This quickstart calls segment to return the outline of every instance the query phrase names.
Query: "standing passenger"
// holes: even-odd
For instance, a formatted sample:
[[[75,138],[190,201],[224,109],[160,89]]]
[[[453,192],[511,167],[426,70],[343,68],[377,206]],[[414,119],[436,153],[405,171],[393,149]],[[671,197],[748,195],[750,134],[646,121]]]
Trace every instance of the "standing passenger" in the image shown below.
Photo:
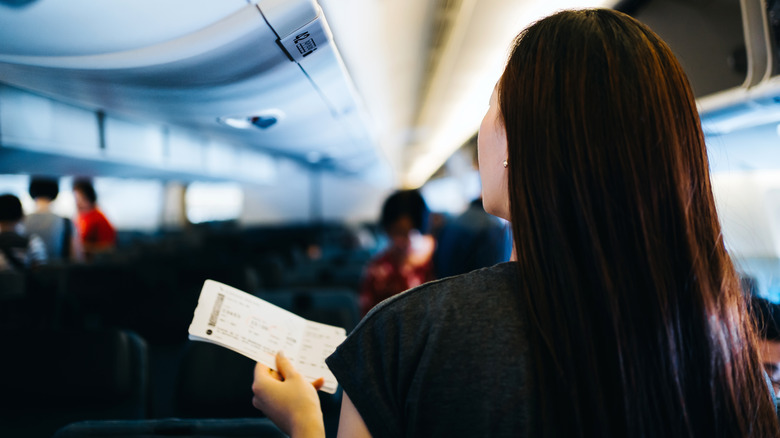
[[[76,179],[73,183],[73,189],[78,213],[77,220],[77,227],[83,250],[87,258],[91,258],[97,253],[104,252],[113,249],[116,244],[116,232],[114,228],[102,212],[97,207],[97,195],[91,181],[87,179]]]
[[[344,390],[339,435],[355,437],[779,437],[780,426],[758,354],[758,341],[734,267],[726,252],[712,194],[706,150],[695,101],[685,74],[668,46],[647,27],[626,15],[609,9],[562,11],[537,22],[518,35],[479,132],[479,158],[485,211],[511,221],[518,260],[431,283],[400,294],[375,307],[326,361]],[[282,382],[260,364],[256,366],[253,403],[294,438],[324,436],[316,391],[283,356],[276,356]]]
[[[59,261],[73,259],[75,254],[74,235],[73,224],[70,219],[58,216],[51,211],[51,204],[57,198],[59,191],[59,184],[57,178],[32,177],[29,186],[29,193],[35,202],[36,206],[35,212],[27,215],[24,219],[25,230],[29,233],[39,235],[46,246],[48,261]]]

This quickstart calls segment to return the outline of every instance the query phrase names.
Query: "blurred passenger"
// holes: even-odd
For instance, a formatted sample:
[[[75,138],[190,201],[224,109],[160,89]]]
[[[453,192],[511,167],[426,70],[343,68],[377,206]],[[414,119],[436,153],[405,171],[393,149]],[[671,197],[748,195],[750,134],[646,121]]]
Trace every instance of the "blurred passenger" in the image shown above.
[[[27,215],[24,219],[24,226],[27,233],[39,236],[43,241],[46,247],[48,261],[54,261],[76,259],[77,249],[79,245],[75,237],[73,221],[55,214],[51,210],[51,204],[57,198],[59,191],[59,184],[57,178],[33,177],[30,182],[29,193],[35,202],[36,206],[35,212]]]
[[[763,298],[753,295],[751,298],[751,305],[754,317],[758,327],[758,332],[760,336],[759,347],[759,355],[765,369],[772,383],[773,388],[776,394],[780,395],[780,305],[771,302]]]
[[[21,224],[23,217],[22,204],[16,196],[9,194],[0,195],[0,270],[24,270],[28,268],[33,268],[46,263],[46,248],[41,238],[36,235],[28,235],[24,232],[24,228]]]
[[[438,212],[430,212],[429,217],[428,233],[434,238],[434,241],[438,242],[439,235],[450,219],[446,213]]]
[[[508,223],[484,211],[481,197],[471,202],[464,212],[444,226],[439,233],[434,254],[434,270],[437,278],[443,278],[466,273],[480,268],[492,266],[499,263],[508,261],[511,254],[511,236]]]
[[[388,247],[368,263],[360,291],[360,303],[363,316],[381,301],[407,289],[423,284],[433,278],[432,256],[435,245],[432,237],[423,235],[427,226],[429,211],[425,202],[418,190],[406,190],[395,192],[387,198],[383,206],[380,221],[380,225],[388,237]]]
[[[73,190],[78,213],[77,220],[77,227],[79,238],[85,254],[89,258],[93,257],[95,254],[113,249],[116,245],[116,232],[114,228],[103,213],[97,207],[97,195],[95,190],[91,181],[87,179],[76,179],[73,183]]]

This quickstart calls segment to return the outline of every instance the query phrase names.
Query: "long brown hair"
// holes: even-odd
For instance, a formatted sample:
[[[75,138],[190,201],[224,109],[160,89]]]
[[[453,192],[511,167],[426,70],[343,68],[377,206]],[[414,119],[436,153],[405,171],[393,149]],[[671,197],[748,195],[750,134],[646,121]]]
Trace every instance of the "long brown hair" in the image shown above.
[[[693,94],[684,73],[668,46],[653,32],[629,16],[607,9],[560,12],[537,22],[518,36],[498,88],[500,112],[506,129],[508,145],[510,211],[520,272],[520,291],[527,301],[531,354],[530,376],[539,405],[538,436],[600,436],[665,437],[669,436],[760,437],[780,435],[771,397],[757,356],[756,339],[732,263],[725,250],[711,190],[705,146]]]

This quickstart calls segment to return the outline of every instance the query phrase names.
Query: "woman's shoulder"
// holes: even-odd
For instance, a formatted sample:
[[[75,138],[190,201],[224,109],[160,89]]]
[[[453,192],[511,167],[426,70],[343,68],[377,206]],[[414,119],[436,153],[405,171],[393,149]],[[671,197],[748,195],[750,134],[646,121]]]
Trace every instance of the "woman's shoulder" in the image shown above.
[[[464,274],[432,281],[408,290],[387,299],[376,306],[368,313],[361,323],[367,323],[376,318],[401,318],[406,319],[425,318],[430,319],[432,315],[441,315],[454,311],[460,312],[466,309],[478,309],[491,312],[491,308],[504,305],[517,297],[517,270],[515,262],[505,262],[489,267],[480,269]]]
[[[461,287],[473,284],[498,283],[505,284],[515,283],[517,275],[517,264],[514,262],[503,262],[495,265],[475,270],[467,273],[444,278],[427,283],[419,287],[448,288]]]
[[[442,293],[465,294],[472,292],[485,292],[486,286],[500,290],[511,289],[517,282],[517,268],[515,262],[505,262],[488,267],[478,269],[467,273],[431,281],[411,289],[396,297],[396,300],[427,299],[433,294]]]
[[[490,424],[474,427],[439,421],[443,418],[467,418],[480,410],[481,418],[499,418],[506,406],[511,406],[514,414],[522,412],[526,398],[526,367],[527,345],[521,294],[517,293],[517,268],[515,263],[504,263],[465,274],[433,281],[409,290],[384,301],[372,310],[326,362],[365,419],[376,430],[388,429],[388,436],[400,435],[405,426],[424,427],[429,433],[418,431],[420,435],[452,436],[457,435],[484,435],[497,428]],[[503,422],[500,428],[511,429],[525,418],[514,415],[512,423]],[[489,407],[474,407],[474,397],[492,400]],[[378,410],[376,406],[388,407]]]

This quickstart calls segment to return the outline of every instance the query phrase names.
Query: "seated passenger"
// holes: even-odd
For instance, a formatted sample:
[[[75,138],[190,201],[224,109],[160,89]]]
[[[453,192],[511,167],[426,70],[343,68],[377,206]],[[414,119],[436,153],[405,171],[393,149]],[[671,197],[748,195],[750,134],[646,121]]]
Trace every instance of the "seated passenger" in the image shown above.
[[[389,239],[388,247],[369,262],[363,278],[360,293],[360,306],[363,315],[380,302],[398,293],[433,279],[432,256],[435,244],[430,236],[424,236],[429,212],[424,200],[418,190],[396,191],[386,199],[382,209],[380,224]]]
[[[362,437],[779,437],[780,425],[758,352],[757,338],[732,261],[726,251],[711,188],[707,151],[695,100],[686,75],[667,44],[641,22],[609,8],[559,12],[534,23],[516,38],[479,130],[478,149],[485,211],[511,221],[517,260],[430,283],[392,297],[374,308],[326,361],[343,389],[339,436]],[[283,355],[277,355],[278,375],[261,364],[256,365],[253,403],[293,438],[324,437],[323,418],[315,389],[322,381],[308,382]]]
[[[24,226],[27,233],[38,235],[43,241],[47,250],[47,257],[50,262],[64,260],[76,259],[78,243],[74,245],[74,241],[79,242],[75,238],[74,226],[72,220],[54,214],[51,210],[51,204],[57,198],[59,191],[59,184],[57,178],[32,177],[29,186],[29,193],[36,205],[36,211],[24,217]]]
[[[0,270],[23,270],[36,267],[46,263],[46,248],[41,238],[36,235],[27,235],[21,222],[24,217],[21,203],[16,196],[9,194],[0,195]]]
[[[78,214],[76,223],[79,237],[84,253],[88,259],[94,256],[95,254],[113,249],[116,244],[116,232],[114,228],[103,213],[97,207],[97,195],[91,181],[87,179],[76,179],[73,183],[73,191],[76,203]]]

